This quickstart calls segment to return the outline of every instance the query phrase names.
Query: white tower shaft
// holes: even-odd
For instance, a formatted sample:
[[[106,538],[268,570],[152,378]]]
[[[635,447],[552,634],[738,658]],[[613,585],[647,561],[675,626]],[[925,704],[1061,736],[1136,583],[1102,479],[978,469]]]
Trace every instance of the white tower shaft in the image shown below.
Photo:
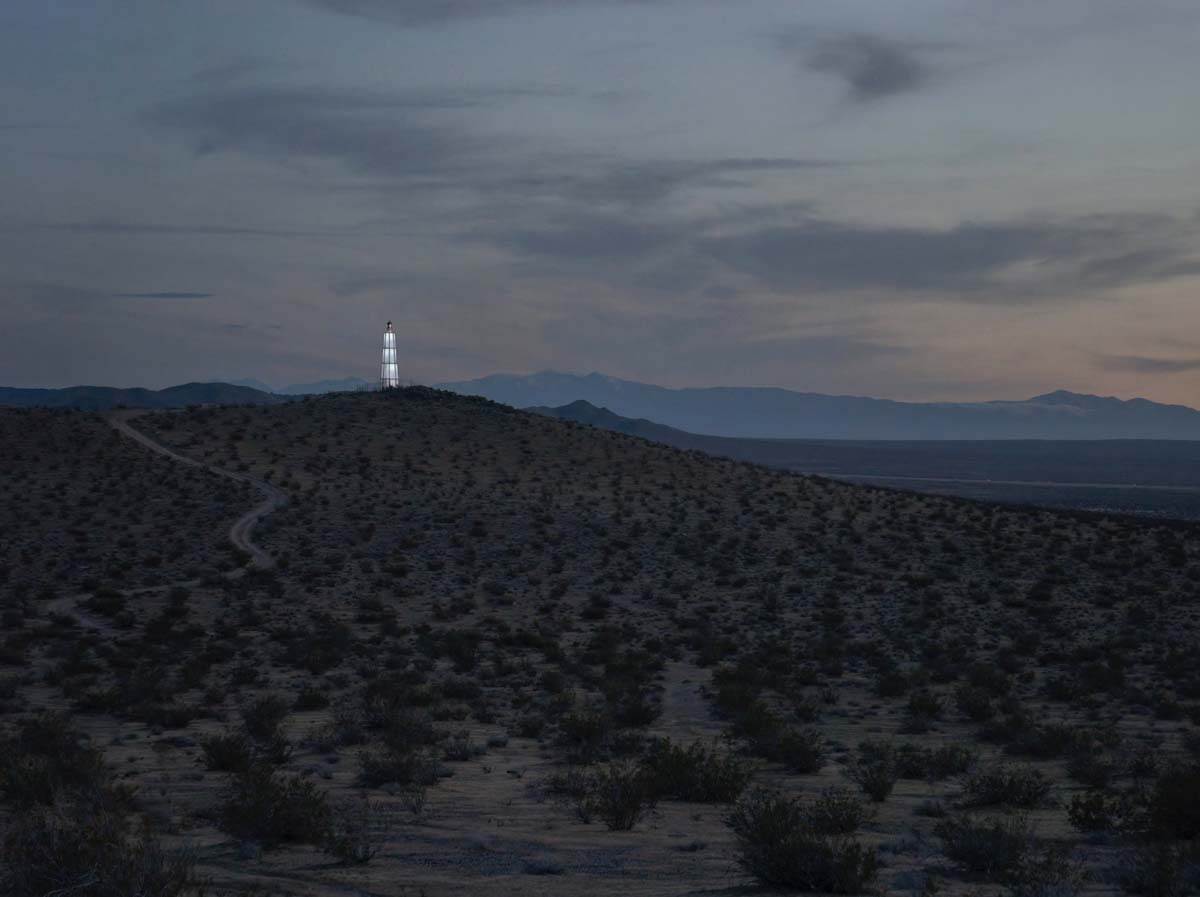
[[[396,337],[392,324],[389,320],[385,330],[382,354],[381,375],[381,389],[398,388],[400,384],[399,379],[397,358]]]

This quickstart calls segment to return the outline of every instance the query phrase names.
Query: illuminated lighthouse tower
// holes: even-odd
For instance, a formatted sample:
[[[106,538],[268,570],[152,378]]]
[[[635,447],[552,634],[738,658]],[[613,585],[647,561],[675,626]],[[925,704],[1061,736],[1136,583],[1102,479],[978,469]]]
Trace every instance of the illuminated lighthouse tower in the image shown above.
[[[381,371],[381,389],[398,388],[400,384],[399,380],[397,359],[396,338],[392,323],[388,321],[386,327],[383,345]]]

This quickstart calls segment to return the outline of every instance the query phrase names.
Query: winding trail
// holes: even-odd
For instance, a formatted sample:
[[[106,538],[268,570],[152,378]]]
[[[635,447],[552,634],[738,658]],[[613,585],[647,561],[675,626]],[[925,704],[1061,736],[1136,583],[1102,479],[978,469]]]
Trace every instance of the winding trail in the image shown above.
[[[252,566],[264,569],[274,566],[274,558],[250,539],[253,526],[261,518],[285,504],[287,500],[287,494],[275,485],[243,473],[212,466],[180,454],[133,427],[128,421],[146,412],[132,411],[117,411],[108,416],[108,421],[118,432],[151,450],[181,463],[231,479],[249,484],[262,492],[265,497],[263,501],[234,522],[229,531],[229,539],[236,547],[250,555]]]
[[[237,519],[229,529],[228,537],[236,547],[250,556],[249,568],[268,569],[275,565],[274,558],[251,539],[252,529],[258,520],[287,503],[287,494],[277,486],[246,474],[212,466],[180,454],[133,427],[129,420],[148,412],[144,410],[120,410],[105,416],[109,424],[120,433],[150,450],[183,464],[251,485],[264,494],[264,500]],[[80,608],[80,603],[91,597],[90,592],[51,600],[44,605],[45,611],[53,613],[70,612],[78,622],[90,629],[102,631],[113,631],[112,623]],[[125,596],[164,592],[176,587],[195,587],[202,582],[197,579],[121,590]],[[242,576],[248,568],[242,567],[223,574],[228,580]]]

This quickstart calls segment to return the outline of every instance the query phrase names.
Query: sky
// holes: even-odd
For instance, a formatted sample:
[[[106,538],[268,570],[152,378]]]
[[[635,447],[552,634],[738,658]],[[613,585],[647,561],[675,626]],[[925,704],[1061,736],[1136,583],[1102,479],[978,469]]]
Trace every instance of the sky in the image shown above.
[[[1188,0],[367,0],[5,0],[0,22],[0,385],[164,386],[194,380],[257,378],[275,385],[349,376],[376,379],[383,323],[396,322],[402,378],[429,383],[503,372],[591,371],[670,386],[757,385],[913,400],[1017,399],[1058,388],[1200,405],[1200,56],[1200,4]]]

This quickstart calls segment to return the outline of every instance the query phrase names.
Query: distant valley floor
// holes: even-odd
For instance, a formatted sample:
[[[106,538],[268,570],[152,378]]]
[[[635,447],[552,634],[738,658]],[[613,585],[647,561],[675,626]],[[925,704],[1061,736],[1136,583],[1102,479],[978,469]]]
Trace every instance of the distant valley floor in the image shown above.
[[[678,447],[794,471],[894,488],[982,500],[1164,518],[1200,520],[1200,442],[1176,440],[972,440],[968,441],[743,439],[693,434],[646,420],[626,418],[582,401],[561,407],[532,409],[544,414],[634,435]]]
[[[1006,481],[988,481],[903,477],[882,477],[866,475],[836,474],[834,478],[872,485],[987,501],[1058,508],[1062,509],[1188,520],[1200,520],[1200,488],[1188,487],[1059,483],[1049,482],[1029,483]]]

